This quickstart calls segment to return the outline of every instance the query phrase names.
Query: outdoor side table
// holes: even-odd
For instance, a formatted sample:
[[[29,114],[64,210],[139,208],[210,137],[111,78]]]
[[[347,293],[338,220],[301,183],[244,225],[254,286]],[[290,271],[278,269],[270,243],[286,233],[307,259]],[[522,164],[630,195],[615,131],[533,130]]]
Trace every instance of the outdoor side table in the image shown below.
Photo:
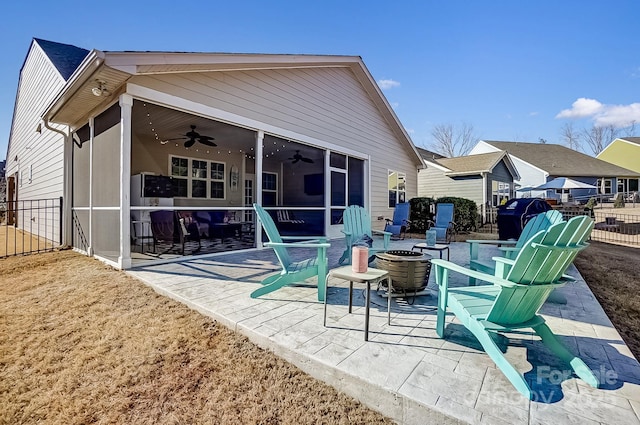
[[[419,243],[415,245],[412,247],[412,251],[415,249],[419,249],[421,253],[424,250],[430,250],[439,251],[439,258],[442,259],[443,250],[444,251],[446,251],[447,255],[447,260],[450,260],[450,250],[449,245],[443,244],[436,244],[432,246],[428,246],[427,244],[423,242],[424,243]]]
[[[352,299],[353,283],[366,283],[365,300],[365,329],[364,340],[368,341],[370,299],[371,283],[378,283],[386,278],[388,287],[392,284],[388,278],[389,273],[385,270],[381,270],[369,267],[366,272],[362,273],[353,272],[351,264],[349,265],[330,270],[327,275],[325,287],[324,308],[324,325],[326,328],[327,304],[327,291],[329,278],[333,277],[343,279],[349,281],[349,289],[348,312],[352,313]],[[391,297],[388,297],[388,322],[390,325],[390,317]]]

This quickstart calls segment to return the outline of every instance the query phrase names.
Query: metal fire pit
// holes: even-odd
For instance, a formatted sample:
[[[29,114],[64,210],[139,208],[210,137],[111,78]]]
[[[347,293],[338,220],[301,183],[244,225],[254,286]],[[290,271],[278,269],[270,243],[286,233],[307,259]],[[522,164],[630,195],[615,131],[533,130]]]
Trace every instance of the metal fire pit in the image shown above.
[[[377,268],[388,271],[392,284],[393,290],[406,293],[411,292],[415,293],[425,289],[428,283],[431,267],[430,256],[418,252],[403,250],[391,250],[386,252],[376,254],[376,264]]]

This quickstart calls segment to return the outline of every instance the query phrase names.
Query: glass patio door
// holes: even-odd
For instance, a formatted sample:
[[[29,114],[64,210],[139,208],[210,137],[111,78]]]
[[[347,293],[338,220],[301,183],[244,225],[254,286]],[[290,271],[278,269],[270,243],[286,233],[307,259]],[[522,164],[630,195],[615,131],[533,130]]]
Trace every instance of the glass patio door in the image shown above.
[[[332,238],[342,237],[341,229],[343,229],[342,218],[343,213],[346,207],[350,205],[358,205],[364,207],[365,196],[365,188],[364,161],[360,159],[332,152],[330,156],[329,170],[330,176],[330,222],[327,231],[327,237]]]

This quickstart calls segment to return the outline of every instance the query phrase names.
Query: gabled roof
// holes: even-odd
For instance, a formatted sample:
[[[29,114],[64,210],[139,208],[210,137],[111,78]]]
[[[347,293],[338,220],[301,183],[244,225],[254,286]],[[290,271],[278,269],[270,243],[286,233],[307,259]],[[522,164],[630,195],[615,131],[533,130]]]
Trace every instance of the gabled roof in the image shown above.
[[[440,154],[423,148],[417,147],[416,148],[417,150],[423,159],[430,161],[435,160],[442,158],[445,158],[445,156]]]
[[[640,145],[640,137],[620,137],[619,139],[632,143]]]
[[[482,154],[472,155],[450,158],[443,158],[435,160],[436,163],[446,168],[451,171],[444,173],[448,176],[457,176],[474,175],[486,173],[492,173],[497,164],[504,160],[508,169],[510,170],[515,179],[520,179],[517,171],[505,151],[498,152],[494,152]]]
[[[66,82],[69,78],[78,67],[89,52],[88,50],[71,45],[35,38],[34,41],[39,45]]]
[[[483,140],[483,142],[502,150],[546,172],[551,176],[578,177],[584,176],[593,177],[637,177],[638,173],[573,150],[561,145],[552,144],[496,141]]]

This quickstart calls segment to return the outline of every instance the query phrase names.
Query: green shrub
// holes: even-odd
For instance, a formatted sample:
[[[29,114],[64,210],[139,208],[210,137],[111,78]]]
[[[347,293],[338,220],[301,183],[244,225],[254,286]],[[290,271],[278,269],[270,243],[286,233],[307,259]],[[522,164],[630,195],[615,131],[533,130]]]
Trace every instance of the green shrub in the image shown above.
[[[585,205],[585,208],[588,209],[593,210],[597,203],[597,199],[595,197],[591,197]]]
[[[434,202],[433,198],[425,197],[417,197],[409,200],[410,206],[411,233],[424,233],[427,229],[427,220],[431,220],[433,218],[433,214],[431,214],[431,206]]]
[[[454,197],[442,197],[435,200],[435,203],[454,203],[454,221],[457,225],[457,231],[475,231],[477,226],[477,204],[473,201],[464,198]]]

